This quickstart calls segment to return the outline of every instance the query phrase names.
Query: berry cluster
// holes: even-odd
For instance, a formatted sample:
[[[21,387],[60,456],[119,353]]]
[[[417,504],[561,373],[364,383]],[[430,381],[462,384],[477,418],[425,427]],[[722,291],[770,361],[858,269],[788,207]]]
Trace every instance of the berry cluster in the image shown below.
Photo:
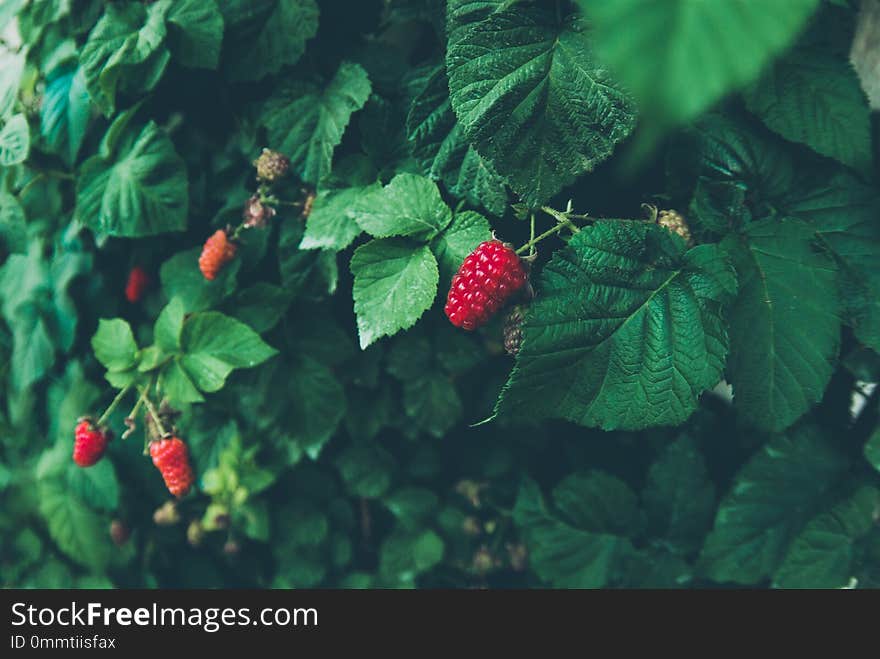
[[[179,414],[163,403],[158,413],[144,392],[143,400],[147,405],[145,420],[146,437],[149,444],[148,450],[154,464],[161,474],[165,484],[171,494],[178,498],[186,496],[195,481],[186,444],[174,434],[173,419]],[[75,426],[73,460],[79,467],[88,467],[97,463],[103,456],[112,433],[100,423],[106,418],[127,390],[123,390],[122,396],[118,396],[98,422],[94,422],[90,417],[82,417]],[[126,419],[126,423],[132,431],[134,426],[134,417],[130,414]],[[140,406],[141,400],[136,406]]]
[[[452,281],[445,307],[445,313],[453,325],[470,331],[482,326],[518,291],[527,283],[527,272],[522,262],[512,247],[497,240],[482,242],[471,254],[467,256]]]

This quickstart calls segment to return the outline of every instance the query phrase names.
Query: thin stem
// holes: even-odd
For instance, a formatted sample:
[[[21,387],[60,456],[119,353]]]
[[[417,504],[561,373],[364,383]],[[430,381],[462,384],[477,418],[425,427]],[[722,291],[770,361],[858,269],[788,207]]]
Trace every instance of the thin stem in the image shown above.
[[[32,178],[21,188],[17,194],[18,198],[23,198],[27,191],[35,184],[39,182],[44,179],[46,175],[42,172],[39,172]]]
[[[131,383],[119,391],[111,403],[98,420],[96,424],[99,427],[103,425],[129,391],[133,385]]]
[[[584,215],[579,215],[575,214],[570,211],[566,211],[565,214],[547,206],[543,206],[541,210],[555,218],[560,223],[570,228],[573,233],[577,233],[581,230],[571,220],[572,217],[576,217],[579,219],[586,220],[591,219]]]
[[[556,225],[525,244],[514,252],[518,255],[522,254],[544,239],[559,232],[564,228],[569,226],[565,223],[560,222]]]
[[[530,252],[530,256],[534,256],[536,254],[536,250],[534,242],[535,240],[535,227],[536,229],[535,220],[535,214],[533,211],[530,215],[530,235],[529,244],[531,245]]]
[[[142,397],[150,415],[158,428],[160,436],[164,438],[170,434],[164,427],[158,414],[152,402],[150,400],[145,389],[142,393]]]

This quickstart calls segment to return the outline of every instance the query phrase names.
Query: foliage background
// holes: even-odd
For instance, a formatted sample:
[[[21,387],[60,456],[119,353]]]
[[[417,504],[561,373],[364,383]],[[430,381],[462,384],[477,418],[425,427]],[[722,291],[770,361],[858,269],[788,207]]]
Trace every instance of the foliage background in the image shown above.
[[[580,0],[157,0],[5,0],[0,6],[4,48],[0,68],[0,583],[20,587],[699,587],[729,585],[838,588],[880,586],[878,381],[880,340],[880,217],[877,212],[876,121],[863,90],[871,90],[873,3],[802,0]],[[472,335],[453,329],[441,312],[447,285],[462,258],[493,230],[516,245],[529,239],[528,211],[568,201],[602,222],[541,242],[534,280],[537,293],[516,363],[502,351],[500,322]],[[143,450],[143,431],[112,443],[106,460],[84,471],[70,461],[75,419],[104,409],[120,386],[152,380],[182,413],[177,424],[193,453],[199,490],[180,503],[177,524],[156,525],[152,515],[169,497]],[[312,213],[282,204],[266,229],[245,232],[239,257],[212,283],[196,269],[200,246],[216,228],[237,223],[255,185],[252,161],[266,145],[291,157],[293,175],[273,192],[291,202],[316,189]],[[644,218],[643,202],[684,212],[699,245],[695,248]],[[140,304],[125,302],[124,281],[134,264],[146,268],[153,284]],[[131,530],[120,547],[109,536],[112,519]],[[538,211],[539,231],[553,226],[553,216]],[[110,424],[124,429],[122,407]]]

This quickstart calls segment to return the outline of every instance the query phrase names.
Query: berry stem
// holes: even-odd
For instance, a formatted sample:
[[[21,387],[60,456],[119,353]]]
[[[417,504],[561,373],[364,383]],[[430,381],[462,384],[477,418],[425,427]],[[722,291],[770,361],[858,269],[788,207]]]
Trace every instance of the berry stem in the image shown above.
[[[531,245],[530,250],[530,256],[533,257],[536,255],[537,251],[535,245],[535,213],[531,211],[530,216],[530,235],[529,244]]]
[[[147,393],[147,389],[142,390],[142,398],[147,408],[148,412],[152,418],[158,429],[161,437],[166,437],[172,434],[165,429],[157,412]]]
[[[520,255],[531,249],[535,245],[548,237],[557,233],[568,226],[566,223],[560,223],[532,239],[516,250],[515,254]]]
[[[100,427],[104,424],[128,392],[132,388],[133,384],[129,384],[120,390],[95,424]]]

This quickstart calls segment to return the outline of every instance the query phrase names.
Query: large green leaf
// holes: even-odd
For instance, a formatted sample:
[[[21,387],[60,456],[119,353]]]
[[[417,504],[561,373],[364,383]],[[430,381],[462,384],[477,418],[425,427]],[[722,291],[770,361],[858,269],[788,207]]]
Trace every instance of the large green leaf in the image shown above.
[[[840,272],[840,290],[844,318],[862,342],[880,351],[880,271],[875,265],[880,257],[880,224],[876,220],[880,210],[880,197],[874,188],[865,185],[839,168],[831,168],[799,149],[752,130],[745,125],[716,116],[709,116],[681,142],[673,160],[673,170],[694,176],[697,183],[691,208],[696,223],[717,234],[741,229],[743,222],[771,217],[794,217],[809,223],[815,231],[817,240],[833,257]]]
[[[425,177],[404,173],[398,175],[386,186],[360,198],[350,213],[360,227],[374,237],[383,238],[394,236],[412,236],[418,238],[430,239],[447,226],[452,218],[452,212],[444,202],[435,183]]]
[[[448,376],[436,371],[429,371],[405,382],[403,386],[403,407],[407,415],[417,427],[437,438],[442,438],[462,417],[462,403],[453,382]]]
[[[730,354],[727,373],[733,387],[735,407],[751,422],[765,429],[778,431],[788,427],[820,399],[831,376],[839,347],[840,324],[837,299],[836,273],[832,261],[810,246],[814,233],[811,227],[801,221],[770,219],[750,224],[744,237],[729,237],[723,244],[735,265],[741,289],[729,312]]]
[[[69,163],[73,163],[85,136],[91,114],[89,95],[86,88],[84,74],[81,68],[66,70],[51,75],[47,83],[40,115],[41,119],[40,132],[45,141],[52,150],[60,154]]]
[[[219,63],[221,46],[223,38],[223,16],[214,0],[175,0],[167,15],[169,45],[174,56],[187,66],[198,68],[216,69]]]
[[[683,122],[696,117],[725,95],[756,78],[767,62],[790,44],[818,5],[818,0],[663,0],[610,0],[598,2],[578,0],[592,20],[597,50],[609,67],[634,94],[646,117],[660,125]]]
[[[26,58],[24,53],[14,54],[7,52],[0,56],[0,120],[6,120],[13,113],[20,86]]]
[[[497,412],[502,415],[564,418],[583,425],[632,429],[681,423],[695,410],[699,393],[720,381],[729,341],[721,317],[721,304],[730,298],[736,287],[734,274],[720,250],[708,244],[684,252],[684,242],[663,228],[645,221],[601,221],[577,233],[566,248],[557,252],[542,273],[540,292],[525,321],[523,343],[514,369],[497,405]]]
[[[576,178],[610,156],[615,144],[630,134],[635,122],[635,109],[629,98],[613,81],[591,52],[587,30],[582,23],[559,15],[557,3],[542,2],[517,5],[484,18],[464,0],[448,4],[448,23],[463,26],[450,32],[446,59],[452,105],[466,137],[531,207],[542,204]]]
[[[350,266],[354,277],[353,296],[361,348],[365,348],[383,336],[395,334],[398,330],[410,328],[431,305],[436,294],[439,276],[436,260],[427,246],[414,246],[400,239],[384,239],[372,241],[358,248],[353,255]]]
[[[366,73],[359,65],[348,62],[343,62],[332,79],[323,88],[311,83],[294,82],[279,88],[266,103],[262,121],[267,128],[270,145],[290,156],[292,170],[305,182],[316,184],[330,172],[334,150],[339,144],[352,114],[363,107],[370,95],[371,85]]]
[[[361,198],[365,197],[380,189],[381,185],[377,184],[345,188],[329,191],[323,191],[318,194],[306,222],[306,229],[300,244],[300,249],[324,249],[339,251],[347,248],[362,231],[361,228],[352,216],[352,212]]]
[[[27,224],[24,210],[16,197],[6,192],[0,192],[0,245],[9,253],[24,254],[27,250]]]
[[[700,561],[703,574],[718,582],[734,582],[742,584],[755,584],[773,575],[785,555],[792,540],[821,505],[826,494],[834,486],[846,467],[845,460],[818,431],[810,427],[804,427],[783,436],[776,437],[758,451],[736,476],[731,490],[722,501],[716,515],[714,527],[703,548]]]
[[[305,51],[306,42],[316,34],[318,26],[318,8],[314,0],[219,0],[218,4],[226,25],[224,49],[224,67],[233,81],[257,81],[270,74],[279,72],[283,66],[295,64]]]
[[[108,563],[112,546],[107,528],[107,522],[77,497],[72,495],[65,483],[55,478],[40,480],[39,487],[39,509],[46,521],[49,534],[58,547],[73,561],[90,568],[100,570]]]
[[[578,528],[596,533],[609,533],[622,536],[631,537],[639,532],[642,525],[637,496],[625,482],[605,472],[594,470],[574,472],[565,477],[553,490],[553,499],[564,520]]]
[[[107,370],[120,372],[132,368],[136,363],[138,349],[130,326],[125,320],[118,318],[112,320],[100,319],[98,329],[92,338],[91,344],[97,359]]]
[[[874,487],[863,487],[852,495],[810,521],[792,543],[781,565],[774,575],[774,586],[781,588],[842,588],[848,585],[855,572],[856,542],[874,528],[876,514],[880,503],[880,494]]]
[[[871,143],[870,112],[866,98],[852,67],[846,59],[815,49],[797,49],[771,66],[757,83],[747,90],[745,96],[748,108],[760,117],[767,126],[789,140],[805,143],[816,151],[857,169],[864,170],[871,165]]]
[[[699,549],[705,535],[711,526],[715,505],[715,488],[708,475],[706,465],[697,443],[690,435],[684,435],[666,447],[649,471],[647,483],[643,495],[650,531],[663,537],[683,552],[688,553]]]
[[[474,204],[482,206],[495,215],[502,215],[508,202],[504,181],[465,139],[451,104],[445,65],[441,65],[427,79],[423,88],[414,99],[406,119],[408,139],[412,145],[413,155],[418,159],[424,173],[433,179],[442,181],[453,195],[463,198]]]
[[[248,368],[258,365],[278,353],[264,342],[259,335],[244,323],[218,312],[211,311],[194,314],[184,322],[180,337],[182,356],[181,365],[199,389],[205,392],[213,392],[222,388],[229,373],[235,368]]]
[[[88,40],[80,52],[79,61],[85,77],[86,86],[92,99],[106,117],[115,113],[117,89],[120,80],[129,77],[136,78],[142,85],[138,92],[148,92],[158,81],[170,56],[163,45],[166,33],[165,19],[170,3],[164,0],[146,8],[139,3],[108,4],[102,17],[91,31]]]
[[[27,159],[30,146],[30,132],[25,114],[14,114],[0,129],[0,167],[10,167],[20,163]]]
[[[132,130],[128,139],[121,140],[116,157],[93,156],[83,163],[77,186],[76,218],[84,224],[97,232],[113,236],[136,237],[183,230],[186,225],[189,195],[186,168],[170,139],[154,122],[150,121],[138,133]]]
[[[561,519],[548,510],[538,486],[527,478],[521,485],[514,510],[513,517],[529,551],[530,566],[543,580],[556,587],[565,588],[599,588],[605,586],[612,580],[617,564],[632,548],[628,539],[612,534],[582,529]],[[569,495],[565,501],[575,501]]]

